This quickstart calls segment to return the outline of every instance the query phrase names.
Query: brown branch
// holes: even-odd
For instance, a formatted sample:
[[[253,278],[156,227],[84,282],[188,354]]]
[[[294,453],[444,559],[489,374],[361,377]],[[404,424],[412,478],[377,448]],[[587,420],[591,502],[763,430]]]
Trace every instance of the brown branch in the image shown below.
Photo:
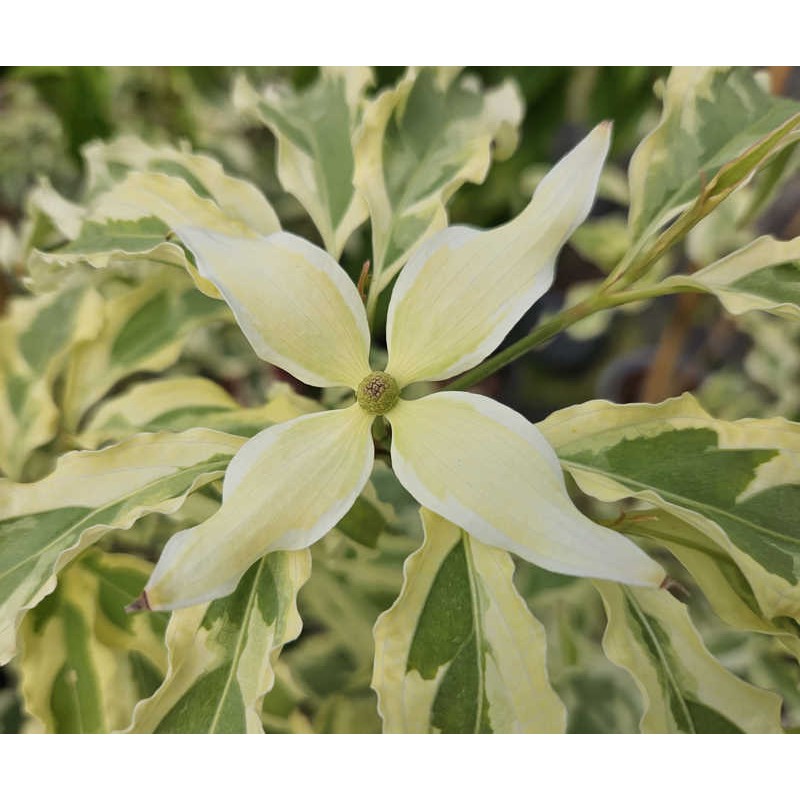
[[[657,403],[673,395],[677,366],[690,331],[695,311],[700,301],[700,295],[692,294],[680,294],[677,299],[672,317],[662,333],[660,341],[641,390],[641,401],[649,403]]]
[[[793,67],[789,66],[771,66],[768,68],[770,81],[770,90],[773,95],[783,95],[787,82],[791,74]]]

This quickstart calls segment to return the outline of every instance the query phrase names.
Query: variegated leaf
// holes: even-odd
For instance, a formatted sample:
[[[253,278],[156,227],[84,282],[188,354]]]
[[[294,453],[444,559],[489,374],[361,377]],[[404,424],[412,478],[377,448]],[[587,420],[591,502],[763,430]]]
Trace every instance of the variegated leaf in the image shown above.
[[[86,411],[122,379],[137,372],[163,370],[178,360],[189,333],[211,322],[229,318],[227,307],[197,291],[188,279],[181,272],[167,270],[151,275],[138,285],[110,297],[103,306],[100,331],[93,340],[83,342],[73,350],[67,371],[63,400],[64,423],[70,431],[76,431]]]
[[[181,178],[149,173],[131,173],[120,183],[98,198],[85,219],[76,238],[55,250],[33,252],[27,264],[37,288],[46,289],[58,284],[61,272],[85,263],[98,270],[112,266],[127,266],[145,264],[186,269],[199,289],[210,297],[219,298],[219,293],[213,283],[199,275],[194,262],[173,238],[173,229],[182,226],[197,226],[227,234],[248,237],[256,234],[239,219],[230,217],[211,200],[201,197]]]
[[[800,237],[787,241],[780,241],[768,236],[764,236],[691,275],[672,276],[660,285],[707,292],[715,295],[729,313],[737,315],[756,310],[767,311],[776,315],[800,320]]]
[[[267,401],[260,406],[244,407],[215,382],[199,377],[169,377],[159,380],[141,383],[102,404],[76,439],[86,448],[95,448],[106,442],[117,441],[137,432],[167,430],[176,432],[195,427],[205,427],[241,436],[250,437],[272,424],[282,422],[300,415],[320,410],[319,403],[296,393],[286,384],[277,384],[272,387]]]
[[[275,679],[272,688],[264,698],[261,710],[261,718],[265,733],[309,733],[313,732],[305,709],[300,709],[299,705],[307,699],[307,695],[295,680],[286,663],[285,652],[273,665]]]
[[[0,480],[0,665],[14,655],[16,629],[23,611],[35,606],[55,588],[57,572],[110,529],[126,529],[144,515],[157,512],[168,514],[178,509],[191,492],[223,475],[229,461],[244,441],[239,437],[203,429],[177,433],[139,434],[118,445],[98,451],[74,452],[60,458],[53,473],[36,483],[26,485]]]
[[[472,79],[457,79],[454,70],[426,68],[410,71],[395,87],[384,91],[367,108],[356,149],[355,184],[367,201],[372,225],[373,255],[373,275],[370,297],[371,306],[403,265],[412,249],[424,238],[447,225],[446,202],[466,182],[480,183],[484,180],[493,158],[505,158],[516,148],[517,132],[524,110],[517,86],[509,82],[485,92]]]
[[[33,252],[28,267],[38,288],[50,288],[63,268],[82,263],[101,269],[111,265],[144,262],[187,269],[200,290],[212,297],[220,296],[213,284],[199,275],[193,261],[172,238],[171,231],[178,227],[198,227],[238,236],[265,235],[281,230],[278,219],[268,202],[252,184],[226,175],[218,163],[206,156],[182,152],[169,147],[152,147],[130,137],[124,137],[110,144],[91,145],[87,150],[90,173],[90,190],[104,189],[92,198],[80,228],[68,244],[55,250]]]
[[[169,669],[166,679],[153,696],[137,706],[129,733],[263,733],[259,702],[272,687],[275,677],[272,665],[283,645],[298,636],[302,625],[296,606],[297,593],[310,575],[311,560],[308,550],[276,552],[261,559],[246,572],[233,594],[212,602],[174,612],[167,631]]]
[[[314,570],[300,597],[300,611],[310,631],[281,658],[304,700],[302,708],[313,720],[313,728],[320,732],[341,732],[349,724],[349,732],[369,733],[379,731],[381,726],[374,693],[369,686],[374,657],[373,627],[378,616],[394,602],[401,590],[403,562],[419,544],[418,538],[404,534],[393,506],[382,500],[375,488],[376,476],[387,474],[388,470],[377,469],[350,513],[337,524],[337,528],[312,547]],[[417,526],[419,522],[418,506],[414,504]]]
[[[482,544],[442,518],[423,508],[422,515],[426,534],[425,543],[406,563],[403,589],[395,605],[380,618],[375,628],[375,664],[372,684],[378,695],[385,732],[487,733],[492,732],[564,732],[566,723],[564,706],[549,684],[545,661],[545,633],[513,586],[513,562],[506,552]]]
[[[40,246],[46,229],[56,235],[70,239],[78,235],[85,212],[83,207],[66,199],[53,188],[48,179],[42,177],[26,199],[27,223],[24,227],[26,246]]]
[[[373,641],[372,630],[379,613],[384,610],[393,598],[386,601],[386,565],[377,564],[362,551],[354,552],[350,541],[331,533],[314,548],[314,572],[301,598],[301,612],[304,619],[313,619],[318,626],[329,632],[337,650],[344,654],[351,669],[348,673],[368,670],[373,660]],[[398,576],[395,570],[393,581],[397,590]],[[351,564],[345,565],[343,557],[349,555]],[[369,585],[372,579],[376,585]]]
[[[673,516],[660,511],[649,510],[639,513],[634,512],[624,518],[619,527],[624,532],[654,541],[670,550],[681,562],[691,575],[717,615],[727,624],[737,629],[769,634],[777,637],[783,646],[800,659],[800,624],[788,617],[779,617],[773,620],[765,618],[747,578],[729,555],[695,527]]]
[[[212,200],[230,220],[239,221],[255,232],[266,235],[280,230],[280,223],[272,207],[258,188],[248,181],[226,174],[221,164],[212,157],[167,145],[150,145],[132,136],[122,136],[110,142],[94,142],[84,149],[89,181],[89,193],[94,197],[112,188],[130,171],[153,173],[180,179],[190,186],[197,197]]]
[[[19,269],[27,260],[33,248],[52,248],[63,244],[64,240],[74,238],[79,232],[85,212],[85,208],[68,200],[56,191],[46,177],[40,176],[35,187],[30,191],[25,199],[25,216],[15,231],[4,222],[0,223],[0,265]]]
[[[534,614],[544,625],[548,635],[547,652],[548,669],[553,686],[567,708],[567,733],[638,733],[638,721],[641,715],[641,705],[636,687],[628,674],[609,661],[603,653],[599,638],[605,622],[602,602],[590,581],[551,573],[523,562],[518,562],[515,583]]]
[[[605,652],[612,661],[627,670],[637,683],[645,704],[640,726],[644,733],[782,733],[780,721],[781,700],[777,695],[749,685],[728,671],[709,653],[689,617],[686,607],[664,590],[642,589],[604,582],[596,582],[609,618],[603,641]]]
[[[0,319],[0,470],[10,477],[19,480],[24,476],[25,463],[33,450],[49,441],[56,434],[59,418],[59,410],[52,394],[53,385],[70,353],[98,333],[102,311],[102,299],[93,290],[78,286],[37,297],[15,299],[5,319]]]
[[[361,117],[366,91],[373,81],[371,69],[362,67],[323,67],[314,83],[298,92],[289,86],[268,86],[262,93],[256,92],[242,76],[235,86],[234,101],[239,109],[253,114],[273,132],[278,144],[278,176],[284,189],[294,195],[306,210],[319,231],[328,252],[337,260],[349,236],[367,217],[366,207],[353,186],[354,165],[353,138]]]
[[[135,704],[152,693],[162,680],[166,667],[164,639],[166,614],[130,616],[123,609],[142,589],[151,569],[151,564],[129,555],[91,551],[60,573],[57,590],[27,614],[20,631],[21,651],[18,663],[25,709],[35,720],[35,728],[54,733],[105,733],[127,727]]]
[[[56,250],[34,250],[27,261],[27,270],[31,277],[32,285],[39,293],[60,288],[65,275],[70,274],[83,264],[97,269],[104,269],[110,266],[135,269],[142,265],[184,269],[188,271],[197,286],[204,294],[219,299],[219,294],[211,283],[200,276],[195,267],[179,244],[166,240],[170,233],[170,226],[154,216],[149,215],[130,220],[123,219],[93,220],[85,221],[78,237],[71,243]]]
[[[629,176],[631,199],[629,222],[634,240],[648,231],[655,231],[694,199],[718,169],[741,154],[760,139],[800,112],[800,103],[771,96],[760,84],[751,68],[677,67],[669,74],[664,91],[664,108],[659,124],[637,149],[631,161]]]
[[[654,406],[642,404],[620,406],[600,400],[558,411],[538,426],[555,448],[563,464],[584,492],[607,502],[634,497],[663,509],[698,529],[733,560],[748,580],[766,619],[784,616],[800,618],[800,536],[795,521],[800,518],[800,424],[781,419],[725,421],[710,417],[689,394]]]

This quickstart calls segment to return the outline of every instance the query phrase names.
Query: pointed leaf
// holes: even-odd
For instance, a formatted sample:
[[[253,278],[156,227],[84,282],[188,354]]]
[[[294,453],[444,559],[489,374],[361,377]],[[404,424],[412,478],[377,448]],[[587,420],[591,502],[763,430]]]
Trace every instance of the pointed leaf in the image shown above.
[[[82,343],[74,349],[67,371],[63,402],[65,424],[69,430],[75,431],[86,411],[122,379],[137,372],[162,370],[176,362],[191,332],[213,321],[229,318],[226,306],[198,292],[185,275],[175,271],[166,270],[152,275],[133,288],[113,295],[105,303],[102,310],[101,329],[94,339]]]
[[[784,647],[800,659],[800,624],[785,616],[772,620],[764,616],[753,590],[744,574],[731,557],[711,541],[698,529],[673,516],[660,511],[650,510],[639,514],[634,513],[622,521],[620,529],[632,534],[650,539],[669,549],[687,569],[717,615],[728,625],[740,630],[753,631],[776,636]]]
[[[260,95],[242,77],[234,88],[234,101],[239,109],[253,113],[273,132],[278,144],[278,175],[284,189],[294,195],[308,212],[320,233],[327,250],[337,260],[349,236],[367,217],[366,207],[353,186],[354,159],[353,152],[353,137],[360,119],[366,90],[373,81],[371,70],[357,67],[323,67],[315,83],[297,92],[289,86],[268,86]]]
[[[729,313],[737,315],[755,310],[763,310],[786,318],[800,319],[800,237],[787,241],[780,241],[765,235],[731,254],[691,275],[670,277],[661,284],[707,292],[715,295]]]
[[[273,665],[282,646],[300,635],[301,622],[296,606],[297,593],[310,575],[311,561],[308,550],[273,553],[257,561],[244,575],[234,593],[211,603],[174,612],[168,628],[169,671],[165,680],[153,696],[138,706],[129,733],[263,733],[259,712],[261,700],[274,684]]]
[[[37,184],[26,197],[26,210],[34,226],[42,223],[35,217],[40,216],[45,217],[50,225],[61,235],[71,239],[78,235],[85,210],[79,205],[68,200],[57,192],[52,186],[47,178],[40,178]]]
[[[671,72],[664,91],[664,109],[658,126],[638,147],[631,161],[629,176],[631,191],[630,226],[635,240],[647,230],[655,230],[696,198],[702,187],[724,163],[735,158],[761,138],[800,111],[799,103],[770,95],[758,82],[752,68],[676,67]]]
[[[172,241],[174,230],[180,227],[194,226],[232,235],[245,237],[280,231],[280,227],[273,213],[269,220],[251,219],[248,213],[247,199],[250,193],[222,207],[209,196],[199,194],[184,178],[155,173],[133,172],[94,200],[77,236],[65,246],[50,252],[36,252],[30,260],[29,268],[39,286],[47,287],[61,268],[85,262],[97,269],[128,262],[145,262],[186,268],[201,291],[213,297],[220,297],[211,283],[198,275],[196,267],[179,245]]]
[[[0,319],[0,471],[15,479],[21,479],[26,461],[33,450],[49,441],[56,433],[60,413],[52,394],[53,387],[71,351],[96,335],[101,324],[102,300],[96,292],[79,286],[66,288],[62,291],[31,298],[19,298],[13,302],[6,317]]]
[[[150,145],[132,136],[123,136],[109,142],[94,142],[83,149],[89,175],[89,193],[94,197],[118,183],[130,171],[149,172],[180,179],[190,186],[196,196],[212,200],[230,220],[238,220],[256,233],[267,234],[280,230],[278,218],[263,194],[249,181],[227,175],[219,162],[212,157],[165,145]]]
[[[605,652],[612,661],[627,670],[635,680],[643,697],[645,708],[640,724],[643,733],[782,733],[780,721],[781,699],[776,695],[749,685],[726,670],[706,649],[684,606],[664,590],[648,590],[596,582],[608,615],[608,624],[603,641]]]
[[[85,220],[78,235],[71,243],[54,250],[35,250],[28,259],[27,268],[31,276],[33,286],[38,292],[50,291],[61,287],[65,275],[72,274],[77,266],[87,264],[96,269],[104,269],[110,266],[147,263],[167,267],[176,267],[187,270],[196,281],[203,281],[196,274],[196,269],[187,258],[185,251],[176,243],[167,241],[171,226],[156,217],[148,214],[137,214],[134,219]],[[214,298],[218,296],[214,287],[206,282],[197,287]]]
[[[245,437],[251,437],[270,425],[286,421],[302,414],[320,410],[320,406],[314,401],[296,393],[286,384],[276,384],[270,387],[269,399],[262,405],[254,407],[242,407],[217,383],[201,377],[175,377],[137,384],[129,390],[103,403],[77,438],[85,448],[95,448],[107,442],[118,441],[138,432],[163,430],[179,432],[195,427],[204,427]]]
[[[795,520],[800,519],[800,425],[782,419],[725,421],[710,417],[690,395],[652,406],[643,404],[620,406],[599,400],[559,411],[540,424],[540,429],[554,446],[564,467],[571,473],[583,491],[607,502],[632,496],[659,507],[698,529],[734,561],[748,580],[767,619],[783,616],[800,617],[800,537]]]
[[[375,629],[376,650],[373,687],[378,694],[385,733],[525,733],[564,732],[567,719],[563,705],[549,684],[546,667],[544,630],[513,586],[514,563],[505,552],[482,544],[445,519],[423,508],[425,543],[406,563],[403,589],[394,606],[380,617]]]
[[[61,573],[56,591],[26,615],[20,632],[21,648],[19,663],[25,708],[48,733],[107,733],[129,725],[135,703],[150,694],[160,682],[166,669],[166,652],[163,641],[166,619],[161,615],[131,617],[124,612],[124,606],[137,596],[146,580],[152,565],[132,556],[91,551]]]
[[[10,481],[0,481],[0,664],[8,661],[13,654],[16,627],[24,610],[34,607],[55,588],[55,576],[62,568],[108,530],[129,528],[138,518],[151,513],[170,513],[178,509],[189,494],[199,487],[222,476],[231,458],[244,441],[240,437],[200,429],[178,434],[140,434],[119,445],[95,452],[75,452],[61,458],[52,474],[35,484],[16,484]]]
[[[368,105],[356,149],[355,184],[367,201],[371,218],[373,243],[373,288],[369,296],[376,298],[402,266],[417,243],[447,225],[446,203],[464,182],[482,183],[493,158],[493,145],[497,144],[496,158],[507,157],[515,149],[517,132],[524,110],[518,89],[510,82],[485,92],[470,78],[456,79],[452,71],[426,68],[410,71],[395,88],[386,90]]]

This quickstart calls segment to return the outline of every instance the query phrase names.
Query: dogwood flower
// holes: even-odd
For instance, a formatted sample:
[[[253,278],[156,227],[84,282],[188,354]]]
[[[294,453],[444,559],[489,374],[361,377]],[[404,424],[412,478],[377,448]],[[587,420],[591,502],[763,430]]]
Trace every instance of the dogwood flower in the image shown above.
[[[401,397],[402,388],[419,381],[442,381],[476,366],[499,345],[516,322],[553,282],[555,258],[566,240],[589,213],[610,141],[610,125],[599,125],[543,178],[527,207],[513,221],[489,231],[454,225],[432,236],[413,253],[393,288],[387,319],[388,364],[383,372],[369,365],[370,335],[364,306],[352,281],[328,253],[286,231],[264,237],[238,238],[192,227],[175,231],[195,257],[200,274],[216,285],[258,356],[315,387],[344,386],[354,388],[357,400],[347,408],[308,414],[264,430],[244,444],[226,469],[220,510],[203,523],[174,535],[167,544],[140,601],[153,609],[171,609],[204,602],[230,593],[249,566],[270,551],[307,548],[334,527],[355,502],[372,472],[374,452],[371,430],[375,415],[384,415],[392,428],[391,459],[396,476],[417,501],[481,540],[555,572],[658,587],[665,576],[661,567],[625,537],[584,517],[569,499],[558,457],[536,427],[521,415],[494,400],[473,393],[443,391],[410,401]]]

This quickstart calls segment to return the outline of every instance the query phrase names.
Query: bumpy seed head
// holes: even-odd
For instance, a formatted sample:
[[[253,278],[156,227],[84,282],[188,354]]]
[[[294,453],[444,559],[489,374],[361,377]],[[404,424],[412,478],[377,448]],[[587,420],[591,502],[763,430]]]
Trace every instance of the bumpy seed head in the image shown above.
[[[360,406],[370,413],[380,415],[387,413],[397,402],[400,392],[397,382],[390,374],[380,371],[376,371],[369,374],[360,382],[356,391],[356,397]]]

